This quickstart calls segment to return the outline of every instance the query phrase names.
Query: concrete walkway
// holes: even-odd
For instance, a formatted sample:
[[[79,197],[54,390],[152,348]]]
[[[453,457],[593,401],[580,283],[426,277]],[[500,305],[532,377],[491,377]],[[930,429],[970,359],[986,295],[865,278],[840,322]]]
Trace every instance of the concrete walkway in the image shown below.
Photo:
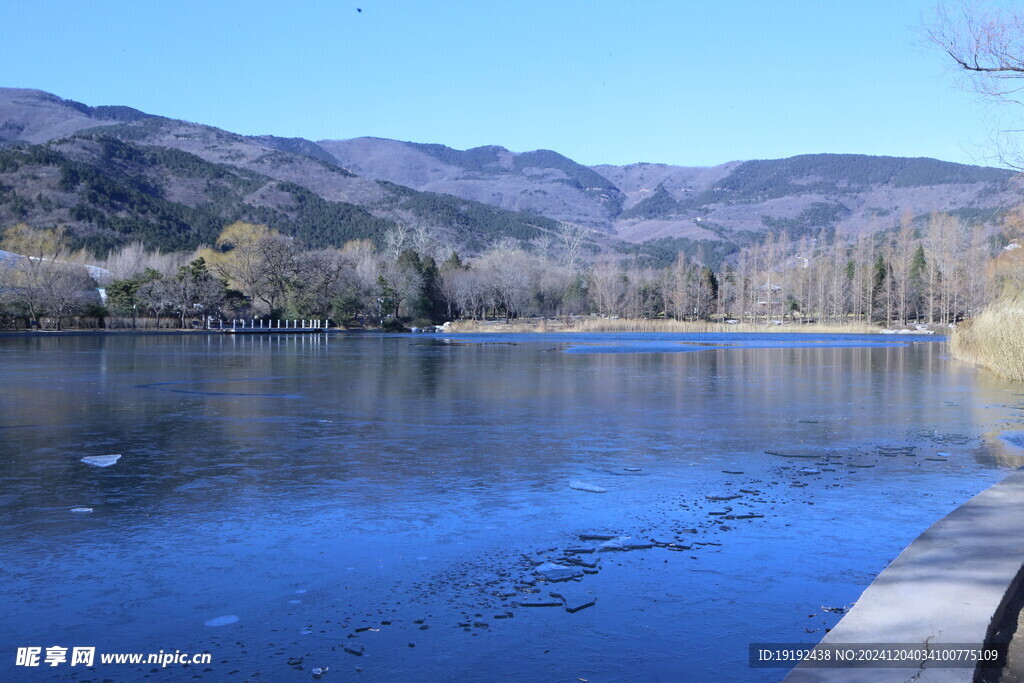
[[[908,547],[876,578],[849,612],[821,642],[836,645],[863,643],[936,644],[944,643],[983,644],[996,620],[1004,616],[1006,603],[1018,593],[1024,561],[1024,467],[979,494],[928,529]],[[937,663],[919,662],[912,668],[813,668],[800,664],[785,680],[790,683],[850,681],[971,681],[976,671],[972,668],[939,668]]]

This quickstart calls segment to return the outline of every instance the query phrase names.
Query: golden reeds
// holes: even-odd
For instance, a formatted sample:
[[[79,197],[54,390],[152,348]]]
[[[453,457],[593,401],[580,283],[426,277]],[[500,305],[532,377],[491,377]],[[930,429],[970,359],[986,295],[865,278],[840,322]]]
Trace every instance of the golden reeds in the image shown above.
[[[950,350],[953,356],[963,361],[988,368],[1000,375],[1018,381],[1024,381],[1024,294],[999,300],[987,306],[975,317],[959,324],[950,337]]]

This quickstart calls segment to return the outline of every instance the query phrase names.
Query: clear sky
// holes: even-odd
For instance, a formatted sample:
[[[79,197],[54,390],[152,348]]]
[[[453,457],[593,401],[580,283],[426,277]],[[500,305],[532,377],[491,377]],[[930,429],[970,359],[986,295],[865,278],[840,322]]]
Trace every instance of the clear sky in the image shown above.
[[[924,156],[968,163],[985,162],[988,127],[983,107],[958,87],[941,53],[925,46],[913,28],[932,12],[933,0],[633,0],[346,0],[285,2],[209,0],[0,0],[2,86],[36,88],[92,105],[125,104],[152,113],[213,125],[238,133],[337,139],[372,136],[445,144],[460,149],[495,143],[518,152],[548,147],[586,164],[650,161],[692,166],[821,152]]]

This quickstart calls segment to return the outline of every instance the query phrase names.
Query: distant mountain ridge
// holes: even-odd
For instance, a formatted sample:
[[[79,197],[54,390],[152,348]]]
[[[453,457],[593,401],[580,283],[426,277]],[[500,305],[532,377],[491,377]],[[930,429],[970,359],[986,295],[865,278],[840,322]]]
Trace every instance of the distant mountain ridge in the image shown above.
[[[498,238],[530,239],[555,232],[559,221],[589,228],[596,242],[620,252],[669,256],[675,250],[721,256],[776,230],[800,237],[824,230],[850,237],[892,228],[905,212],[919,219],[934,211],[951,211],[972,222],[992,222],[1019,199],[1010,171],[933,160],[839,154],[812,154],[777,160],[739,161],[703,169],[652,163],[585,166],[551,149],[516,153],[494,144],[460,151],[443,145],[370,138],[314,141],[273,136],[243,136],[212,127],[152,115],[127,107],[92,107],[40,91],[0,88],[0,147],[0,204],[0,228],[20,220],[41,224],[66,224],[85,243],[108,247],[140,235],[155,246],[181,249],[207,240],[225,220],[260,220],[318,246],[356,237],[375,238],[396,221],[425,226],[475,250]]]

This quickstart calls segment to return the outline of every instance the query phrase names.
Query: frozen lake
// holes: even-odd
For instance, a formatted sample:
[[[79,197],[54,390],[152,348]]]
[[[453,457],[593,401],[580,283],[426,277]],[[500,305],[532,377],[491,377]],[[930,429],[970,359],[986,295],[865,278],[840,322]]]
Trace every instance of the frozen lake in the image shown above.
[[[747,667],[749,642],[816,642],[882,569],[926,527],[1018,465],[1000,433],[1020,428],[1024,390],[948,359],[935,338],[811,337],[784,335],[336,335],[322,336],[0,337],[0,566],[3,572],[0,624],[3,680],[138,678],[154,666],[14,667],[18,646],[95,646],[98,652],[212,652],[211,665],[156,667],[155,680],[310,680],[312,669],[329,667],[327,680],[462,680],[779,680],[787,671]],[[122,457],[105,468],[80,458],[113,454]],[[579,538],[592,531],[619,539],[593,553],[603,541]],[[569,488],[570,481],[607,490],[602,494]]]

